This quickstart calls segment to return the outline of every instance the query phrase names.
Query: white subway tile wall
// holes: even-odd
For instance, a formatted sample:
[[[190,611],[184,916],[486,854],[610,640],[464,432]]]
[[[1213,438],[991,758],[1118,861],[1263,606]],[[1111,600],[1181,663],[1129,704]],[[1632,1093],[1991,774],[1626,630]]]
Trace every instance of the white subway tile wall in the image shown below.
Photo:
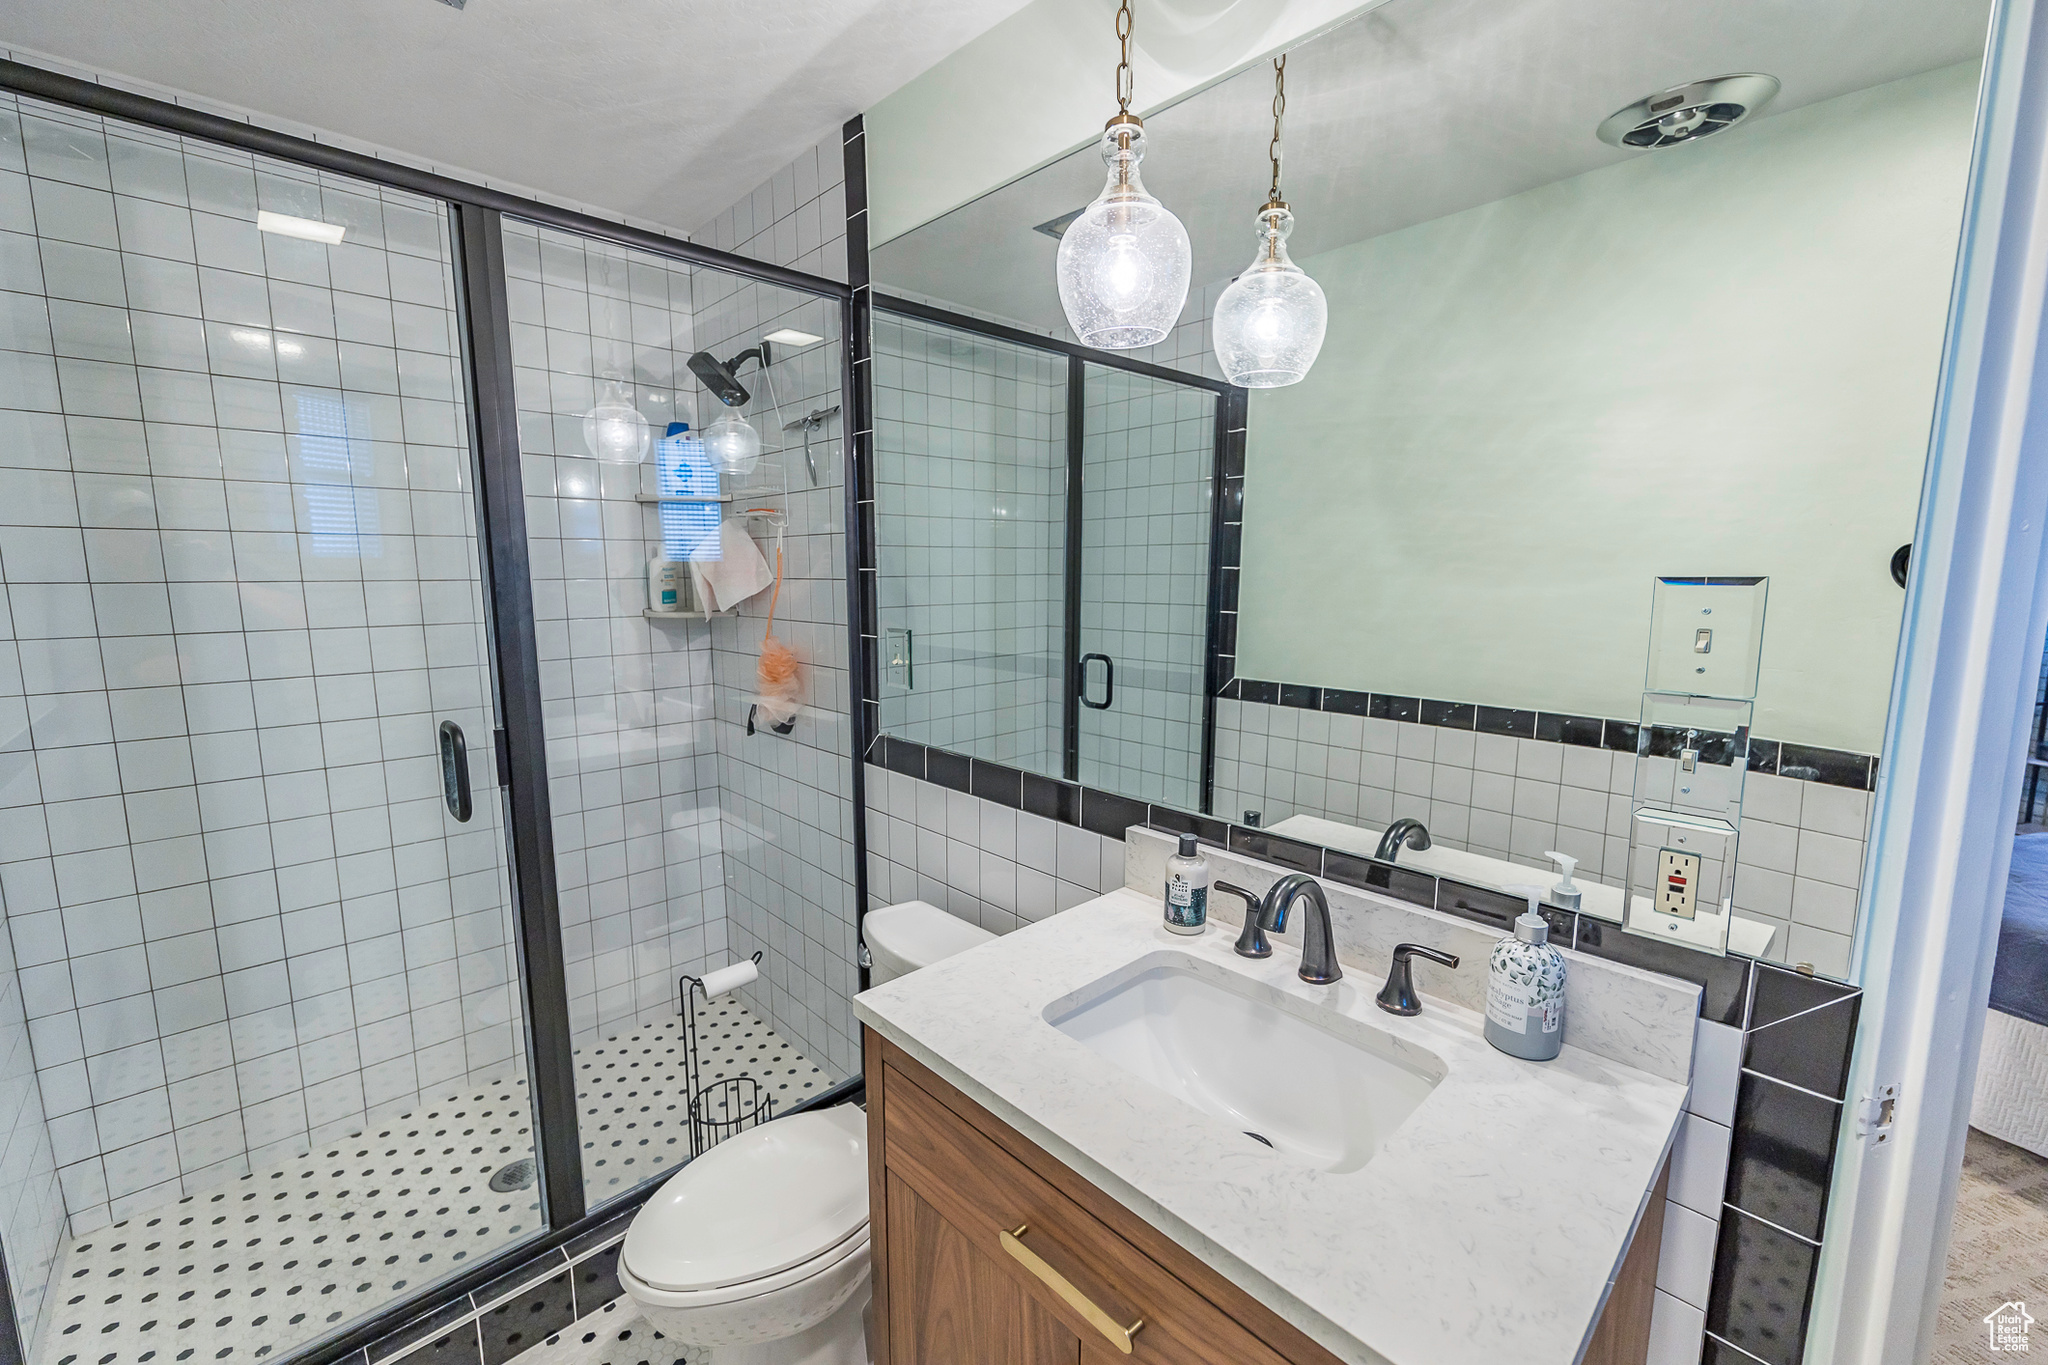
[[[1201,749],[1207,655],[1207,618],[1217,399],[1213,392],[1090,365],[1085,373],[1080,654],[1106,653],[1115,671],[1107,709],[1084,704],[1079,713],[1079,782],[1101,790],[1191,811],[1201,799]],[[1088,701],[1104,699],[1108,671],[1099,661],[1086,669]]]
[[[920,899],[996,934],[1006,933],[1125,885],[1125,842],[965,794],[869,764],[866,769],[869,909]]]
[[[860,1068],[858,1033],[849,1002],[857,989],[852,726],[848,670],[843,412],[823,417],[806,457],[803,434],[784,425],[841,405],[839,304],[705,270],[697,275],[696,343],[725,358],[785,326],[825,338],[820,344],[778,351],[769,377],[746,383],[755,396],[745,411],[764,435],[761,469],[739,482],[768,494],[745,503],[783,509],[782,584],[774,606],[774,634],[794,651],[802,666],[805,708],[787,737],[760,725],[746,733],[771,595],[763,593],[711,624],[728,949],[733,959],[763,951],[762,979],[741,993],[748,1006],[829,1073],[848,1076]],[[836,135],[802,155],[696,233],[697,239],[766,261],[845,280],[843,143]],[[772,564],[777,538],[765,522],[754,527]]]
[[[1662,1216],[1662,1238],[1652,1319],[1649,1365],[1680,1365],[1700,1359],[1731,1145],[1736,1093],[1740,1076],[1743,1036],[1741,1029],[1702,1019],[1697,1026],[1688,1107],[1671,1154],[1670,1177],[1663,1209],[1647,1211],[1644,1218]]]
[[[692,268],[573,234],[507,220],[505,242],[513,352],[558,888],[572,1035],[578,1044],[675,1013],[677,978],[723,963],[725,940],[709,624],[647,621],[647,561],[660,542],[659,508],[635,500],[654,489],[654,453],[642,464],[600,463],[586,446],[581,423],[608,377],[617,377],[658,440],[672,420],[699,426],[704,400],[685,364],[694,349]]]
[[[749,194],[709,220],[690,235],[696,242],[772,265],[783,266],[841,282],[848,280],[845,236],[847,223],[843,139],[835,133],[765,179]]]
[[[0,932],[0,1153],[0,1237],[22,1342],[32,1346],[44,1320],[48,1287],[66,1228],[66,1212],[36,1075],[31,1039],[9,936]],[[0,768],[10,755],[0,752]]]
[[[1548,850],[1579,858],[1579,876],[1619,886],[1626,868],[1629,797],[1635,776],[1633,756],[1609,750],[1223,698],[1217,705],[1214,812],[1235,821],[1255,810],[1266,827],[1295,814],[1315,815],[1376,830],[1401,817],[1421,818],[1434,842],[1548,869]],[[1806,962],[1825,975],[1847,977],[1869,806],[1869,793],[1753,772],[1746,777],[1733,898],[1736,911],[1776,930],[1765,956],[1778,962]]]
[[[874,375],[878,607],[887,652],[890,629],[909,629],[910,669],[880,668],[882,732],[1054,777],[1062,765],[1067,361],[1064,357],[882,312],[874,321]]]
[[[374,187],[25,102],[0,104],[0,345],[0,576],[7,592],[0,718],[0,877],[44,1108],[75,1233],[226,1178],[472,1070],[516,1062],[519,1028],[497,803],[458,826],[442,805],[435,726],[444,717],[464,725],[477,788],[491,789],[488,701],[470,466],[458,381],[448,225],[439,206]],[[258,206],[347,226],[336,247],[258,233]]]

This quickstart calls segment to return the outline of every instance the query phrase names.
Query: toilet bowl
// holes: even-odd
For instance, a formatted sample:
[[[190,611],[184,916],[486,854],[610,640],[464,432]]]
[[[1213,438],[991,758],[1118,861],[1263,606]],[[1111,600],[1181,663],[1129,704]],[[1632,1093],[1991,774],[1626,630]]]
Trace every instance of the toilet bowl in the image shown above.
[[[661,1187],[635,1218],[622,1247],[618,1274],[623,1290],[691,1365],[869,1365],[866,1325],[871,1294],[868,1208],[866,1114],[852,1104],[777,1119],[727,1139],[690,1163]],[[874,910],[862,923],[872,962],[870,979],[876,985],[988,940],[994,936],[923,901]]]
[[[868,1365],[863,1316],[870,1295],[865,1113],[856,1106],[842,1105],[775,1120],[727,1139],[671,1177],[633,1220],[619,1258],[619,1283],[653,1326],[678,1344],[691,1365]]]

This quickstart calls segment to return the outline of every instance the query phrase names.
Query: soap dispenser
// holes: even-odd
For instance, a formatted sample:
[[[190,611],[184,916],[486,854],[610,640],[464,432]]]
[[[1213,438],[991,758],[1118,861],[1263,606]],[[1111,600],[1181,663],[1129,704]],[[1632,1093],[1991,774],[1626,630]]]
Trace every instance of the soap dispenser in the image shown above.
[[[1527,885],[1505,887],[1506,892],[1526,897],[1528,909],[1514,921],[1514,934],[1497,942],[1490,957],[1484,1035],[1492,1046],[1515,1057],[1540,1061],[1554,1059],[1561,1049],[1564,1026],[1566,965],[1561,953],[1548,943],[1548,925],[1537,909],[1546,892],[1541,888]]]
[[[1552,850],[1544,855],[1557,863],[1561,871],[1561,879],[1549,890],[1548,897],[1553,905],[1565,910],[1576,911],[1581,908],[1581,890],[1572,879],[1578,859]]]

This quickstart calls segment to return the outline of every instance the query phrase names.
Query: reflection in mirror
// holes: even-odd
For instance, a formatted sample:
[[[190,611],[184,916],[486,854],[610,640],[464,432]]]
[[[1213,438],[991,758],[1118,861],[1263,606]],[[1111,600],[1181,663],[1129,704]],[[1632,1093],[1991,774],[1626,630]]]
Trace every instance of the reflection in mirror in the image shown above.
[[[1184,479],[1215,498],[1213,518],[1088,517],[1094,484],[1059,512],[1091,552],[1197,587],[1213,652],[1186,656],[1175,596],[1124,607],[1200,694],[1141,711],[1140,667],[1115,649],[1116,701],[1081,708],[1078,741],[1119,724],[1115,758],[1091,770],[1016,756],[995,760],[1491,886],[1559,882],[1569,860],[1585,912],[1658,932],[1711,905],[1701,943],[1846,975],[1903,598],[1889,563],[1912,537],[1969,159],[1986,4],[1866,0],[1849,23],[1838,8],[1738,0],[1704,9],[1516,0],[1483,6],[1393,0],[1288,51],[1286,194],[1300,220],[1289,250],[1328,296],[1328,339],[1303,383],[1221,397],[1243,405],[1243,439]],[[1053,282],[1058,230],[1101,179],[1092,143],[874,248],[878,291],[1023,336],[1069,345]],[[1147,118],[1152,188],[1189,226],[1195,282],[1179,328],[1136,359],[1214,383],[1209,316],[1252,245],[1246,198],[1268,184],[1273,68],[1265,59]],[[987,495],[1023,473],[1022,429],[1057,447],[1064,411],[1041,405],[1023,423],[996,373],[948,376],[946,429],[988,451]],[[1727,616],[1652,647],[1651,583],[1670,577],[1770,579],[1770,630]],[[1011,731],[1053,729],[1053,688],[1009,701],[991,687],[926,742],[979,755]],[[1056,561],[1074,547],[1053,537],[1003,591],[1090,597]],[[1077,688],[1082,641],[1053,666],[1058,616],[1039,612],[1036,674]],[[1693,899],[1637,926],[1624,900],[1670,892],[1669,851]],[[1690,803],[1663,782],[1688,761],[1670,731],[1697,731]],[[884,551],[884,599],[948,592],[910,569],[894,584]],[[995,536],[999,501],[977,493],[951,513]],[[1639,817],[1649,807],[1731,828],[1709,834]],[[883,523],[908,511],[886,479],[877,496]],[[1694,670],[1695,687],[1659,681],[1671,661]],[[1144,459],[1195,460],[1192,438]],[[1089,702],[1102,701],[1108,668],[1090,664]],[[1711,651],[1687,663],[1697,629],[1712,629]],[[1740,694],[1718,681],[1723,669],[1753,678]]]

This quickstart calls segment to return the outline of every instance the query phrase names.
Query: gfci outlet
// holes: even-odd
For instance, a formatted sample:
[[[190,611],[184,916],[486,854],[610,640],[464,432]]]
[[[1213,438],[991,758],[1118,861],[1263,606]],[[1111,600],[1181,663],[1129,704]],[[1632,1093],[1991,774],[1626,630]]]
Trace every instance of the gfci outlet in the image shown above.
[[[1677,918],[1690,920],[1695,919],[1699,877],[1702,861],[1699,855],[1664,847],[1659,853],[1657,906],[1658,912]]]

